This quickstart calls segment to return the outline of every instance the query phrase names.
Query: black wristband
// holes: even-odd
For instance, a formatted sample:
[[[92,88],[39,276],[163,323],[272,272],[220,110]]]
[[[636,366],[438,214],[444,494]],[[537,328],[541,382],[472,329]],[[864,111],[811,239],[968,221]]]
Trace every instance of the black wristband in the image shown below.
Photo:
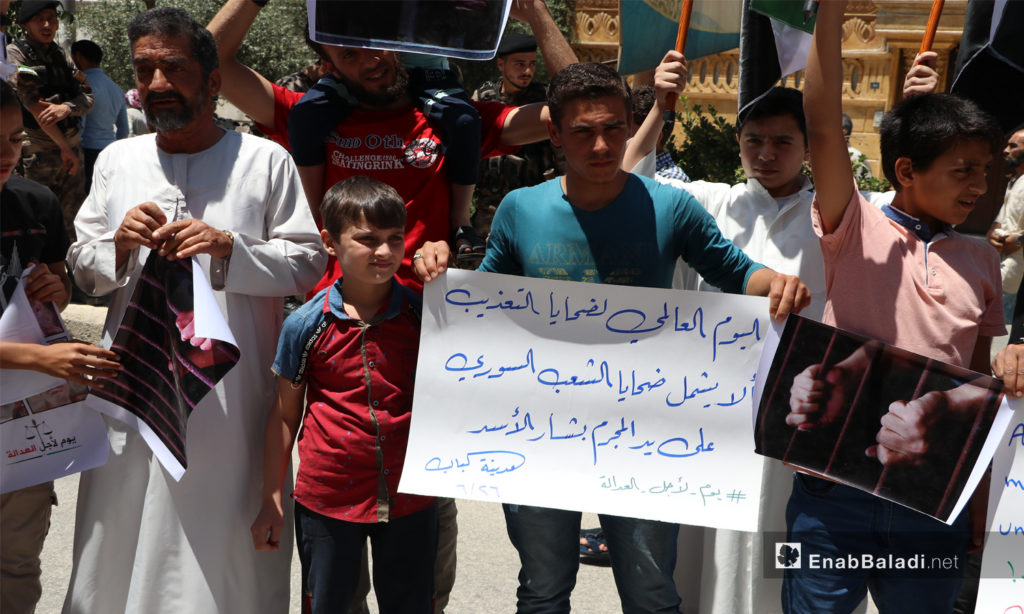
[[[269,0],[250,0],[256,5],[261,8],[265,7]]]

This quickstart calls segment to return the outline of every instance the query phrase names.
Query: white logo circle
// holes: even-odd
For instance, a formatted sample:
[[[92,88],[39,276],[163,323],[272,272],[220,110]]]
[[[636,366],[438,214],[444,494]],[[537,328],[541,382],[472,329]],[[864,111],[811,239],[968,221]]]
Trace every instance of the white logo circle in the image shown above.
[[[416,168],[427,168],[433,166],[437,159],[439,152],[439,148],[438,143],[428,138],[422,138],[412,141],[404,150],[404,157],[406,164]]]

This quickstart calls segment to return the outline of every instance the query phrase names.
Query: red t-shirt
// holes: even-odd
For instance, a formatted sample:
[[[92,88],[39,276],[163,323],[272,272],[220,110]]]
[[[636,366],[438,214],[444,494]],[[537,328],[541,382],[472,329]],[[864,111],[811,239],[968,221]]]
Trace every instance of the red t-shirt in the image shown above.
[[[331,133],[325,145],[327,149],[326,189],[345,178],[358,175],[370,176],[394,187],[406,202],[407,213],[405,257],[397,275],[402,284],[421,292],[422,286],[411,267],[411,256],[424,242],[448,240],[450,232],[449,218],[451,193],[440,137],[417,107],[411,105],[398,110],[369,112],[357,109]],[[504,155],[518,151],[518,146],[502,146],[500,140],[506,116],[513,108],[500,103],[473,101],[481,117],[481,157]],[[257,126],[263,133],[287,147],[287,124],[291,109],[304,95],[274,85],[275,115],[273,127]],[[324,277],[313,292],[329,286],[341,274],[337,262],[333,258]]]
[[[273,370],[294,383],[305,382],[307,406],[298,438],[299,465],[293,497],[304,506],[322,515],[346,521],[366,523],[386,522],[427,508],[434,498],[398,493],[409,434],[420,328],[419,306],[421,297],[394,282],[390,299],[371,324],[352,319],[344,312],[340,281],[289,316],[283,326]]]

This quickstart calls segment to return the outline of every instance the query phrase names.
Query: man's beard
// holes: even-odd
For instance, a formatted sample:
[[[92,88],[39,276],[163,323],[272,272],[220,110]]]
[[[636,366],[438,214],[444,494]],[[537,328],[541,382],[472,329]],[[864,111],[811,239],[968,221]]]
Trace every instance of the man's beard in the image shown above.
[[[409,79],[408,72],[396,59],[394,67],[395,71],[395,82],[381,93],[370,91],[342,76],[337,76],[347,89],[350,95],[363,105],[374,108],[381,107],[387,107],[394,103],[407,93]]]
[[[521,85],[517,82],[516,78],[510,78],[506,77],[504,80],[512,89],[517,94],[525,90],[530,86],[528,82],[527,85]]]
[[[192,122],[208,100],[208,92],[204,86],[191,101],[176,92],[164,92],[150,93],[143,102],[143,109],[147,124],[152,131],[160,133],[182,130]],[[176,100],[181,106],[177,108],[166,108],[152,109],[151,104],[157,100]]]

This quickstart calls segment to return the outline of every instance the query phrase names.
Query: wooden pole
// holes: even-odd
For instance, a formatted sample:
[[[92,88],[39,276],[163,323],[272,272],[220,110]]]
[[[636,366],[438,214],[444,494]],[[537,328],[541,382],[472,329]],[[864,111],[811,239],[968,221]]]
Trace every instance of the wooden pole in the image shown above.
[[[677,36],[675,46],[675,50],[681,53],[684,53],[693,5],[693,0],[683,0],[681,8],[680,19],[677,31]],[[666,108],[664,112],[666,121],[673,120],[678,97],[676,93],[671,93],[667,96],[666,103]]]
[[[932,6],[925,32],[919,52],[919,54],[931,50],[936,32],[939,24],[944,4],[944,0],[933,0]]]

